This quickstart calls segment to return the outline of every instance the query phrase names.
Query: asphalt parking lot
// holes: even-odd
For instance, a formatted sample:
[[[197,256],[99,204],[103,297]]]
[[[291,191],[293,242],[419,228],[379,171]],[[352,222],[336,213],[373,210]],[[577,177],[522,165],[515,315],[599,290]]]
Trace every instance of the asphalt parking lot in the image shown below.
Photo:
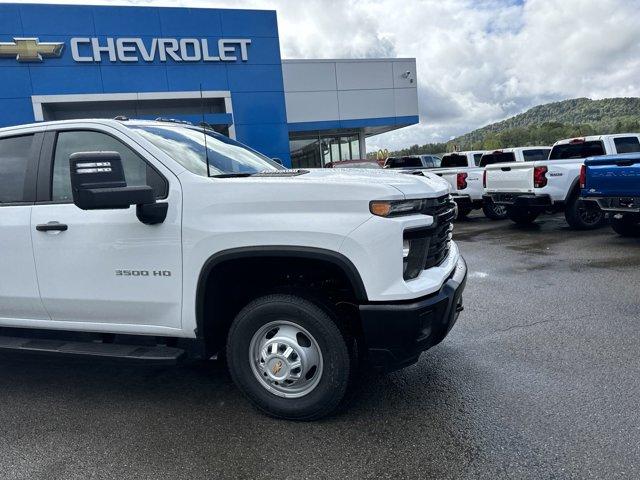
[[[567,228],[562,216],[542,217],[536,226],[524,229],[474,216],[456,225],[456,236],[471,271],[465,296],[466,310],[444,343],[423,355],[417,365],[387,376],[367,375],[349,411],[317,423],[293,423],[269,419],[253,410],[232,384],[222,364],[160,368],[99,364],[90,361],[8,356],[0,357],[0,479],[63,479],[364,478],[640,478],[640,241],[616,237],[608,227],[596,232],[573,232]]]

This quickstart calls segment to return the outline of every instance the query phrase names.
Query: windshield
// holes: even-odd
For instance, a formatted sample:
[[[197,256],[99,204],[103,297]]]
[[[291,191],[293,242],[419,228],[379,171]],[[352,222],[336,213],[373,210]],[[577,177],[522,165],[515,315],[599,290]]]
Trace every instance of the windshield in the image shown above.
[[[553,147],[549,156],[549,160],[562,159],[570,159],[574,158],[578,159],[585,158],[592,156],[597,156],[604,155],[605,153],[603,145],[601,141],[579,141],[571,143],[559,144]]]
[[[502,163],[515,162],[515,156],[513,152],[501,152],[497,151],[492,153],[484,154],[481,159],[480,164],[481,167],[497,163]]]
[[[284,168],[274,161],[242,144],[215,132],[197,127],[165,125],[135,125],[131,127],[157,147],[165,152],[188,170],[198,175],[207,176],[206,158],[209,160],[209,168],[211,176],[241,174],[248,175],[266,171],[280,170]],[[207,154],[205,154],[205,136],[202,132],[206,132],[206,146]]]
[[[386,160],[385,164],[385,168],[407,168],[422,167],[422,160],[418,157],[390,157]]]
[[[441,159],[439,157],[433,156],[424,156],[422,157],[424,164],[424,168],[428,169],[431,168],[439,168],[441,163]]]
[[[442,168],[463,167],[467,167],[468,163],[466,155],[464,155],[453,153],[455,154],[448,154],[443,156],[441,164]]]
[[[525,162],[547,160],[551,149],[528,149],[523,151],[523,157]]]

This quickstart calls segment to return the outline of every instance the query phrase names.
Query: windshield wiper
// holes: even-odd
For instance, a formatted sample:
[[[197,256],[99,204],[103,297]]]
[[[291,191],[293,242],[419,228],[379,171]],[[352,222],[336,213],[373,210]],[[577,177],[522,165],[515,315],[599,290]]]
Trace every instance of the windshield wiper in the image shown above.
[[[211,175],[211,178],[229,178],[248,177],[254,175],[254,173],[250,173],[247,172],[243,173],[225,173],[221,174]]]

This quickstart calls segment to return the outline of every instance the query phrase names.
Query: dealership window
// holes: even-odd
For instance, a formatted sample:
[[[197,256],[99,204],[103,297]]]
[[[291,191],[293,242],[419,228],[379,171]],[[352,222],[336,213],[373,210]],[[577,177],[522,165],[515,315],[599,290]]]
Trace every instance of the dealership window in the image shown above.
[[[293,168],[321,168],[330,163],[347,160],[354,160],[362,158],[360,150],[360,138],[358,134],[353,134],[349,135],[297,135],[290,139],[290,150]]]
[[[290,150],[292,161],[292,166],[295,168],[318,168],[322,167],[320,144],[320,139],[317,137],[294,139],[296,140],[290,140]]]

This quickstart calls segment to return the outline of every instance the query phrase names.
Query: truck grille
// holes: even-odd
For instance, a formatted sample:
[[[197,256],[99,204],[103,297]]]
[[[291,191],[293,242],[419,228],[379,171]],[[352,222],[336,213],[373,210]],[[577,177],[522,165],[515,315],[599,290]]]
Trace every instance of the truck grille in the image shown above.
[[[425,263],[424,270],[439,265],[448,255],[451,243],[453,227],[452,223],[455,217],[455,203],[448,194],[425,203],[422,213],[434,217],[434,223],[430,230],[431,236]]]

